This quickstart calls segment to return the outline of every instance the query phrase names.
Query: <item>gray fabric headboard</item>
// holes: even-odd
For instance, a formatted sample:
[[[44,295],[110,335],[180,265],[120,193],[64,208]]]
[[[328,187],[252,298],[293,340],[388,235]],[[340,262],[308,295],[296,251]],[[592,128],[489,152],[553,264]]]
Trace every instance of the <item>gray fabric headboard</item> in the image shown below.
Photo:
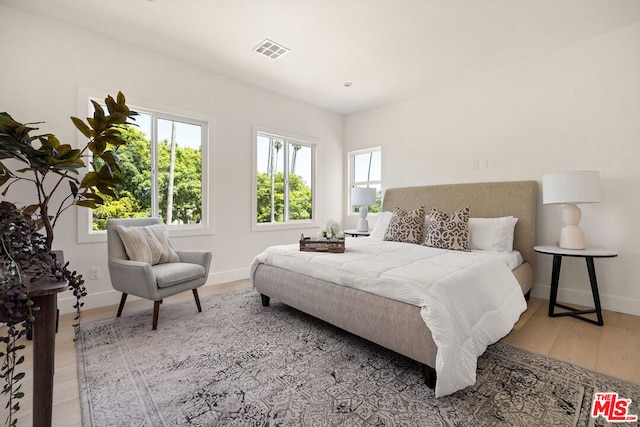
[[[526,262],[535,268],[535,254],[533,248],[535,244],[535,229],[538,183],[534,181],[515,181],[511,182],[492,182],[392,188],[385,191],[383,202],[383,210],[389,211],[396,207],[406,210],[410,210],[425,206],[428,212],[430,208],[434,207],[449,213],[469,205],[471,217],[490,217],[513,216],[518,218],[514,236],[514,248],[520,252]]]

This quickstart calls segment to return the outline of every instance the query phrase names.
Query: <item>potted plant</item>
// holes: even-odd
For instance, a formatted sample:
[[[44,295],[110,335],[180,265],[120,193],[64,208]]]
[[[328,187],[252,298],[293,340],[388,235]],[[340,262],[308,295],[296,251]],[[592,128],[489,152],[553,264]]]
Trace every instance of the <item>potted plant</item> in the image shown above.
[[[24,356],[19,356],[19,352],[26,347],[18,341],[27,333],[27,326],[33,323],[38,308],[34,303],[32,295],[33,283],[40,281],[65,281],[67,286],[72,289],[77,300],[74,306],[79,312],[81,305],[81,299],[86,293],[82,276],[68,269],[68,263],[63,265],[58,260],[56,254],[47,247],[45,236],[39,233],[37,223],[31,216],[11,203],[3,201],[0,205],[0,271],[2,275],[2,286],[0,294],[0,322],[4,323],[4,334],[0,339],[5,345],[0,351],[1,368],[0,376],[4,381],[1,393],[8,395],[5,407],[8,411],[7,424],[16,426],[15,413],[20,408],[19,401],[24,395],[21,389],[20,381],[25,374],[15,370],[24,360]]]
[[[18,183],[22,194],[29,186],[34,192],[33,203],[20,207],[8,201],[0,202],[0,265],[2,272],[2,286],[0,290],[0,321],[7,324],[6,330],[0,338],[5,345],[4,351],[0,351],[0,376],[5,382],[1,393],[8,396],[6,407],[10,411],[7,420],[10,425],[16,425],[15,413],[19,408],[19,399],[23,396],[19,382],[25,375],[14,370],[25,358],[16,356],[24,347],[16,341],[25,334],[38,309],[30,296],[34,285],[38,280],[65,280],[77,299],[75,306],[78,320],[82,297],[86,295],[82,276],[62,265],[52,251],[55,225],[63,213],[74,205],[95,208],[104,202],[100,194],[115,197],[114,187],[121,181],[118,175],[119,168],[116,153],[118,147],[127,143],[119,131],[137,113],[129,109],[123,94],[119,92],[115,100],[109,95],[105,100],[107,114],[98,102],[92,101],[94,108],[93,116],[84,121],[75,117],[70,118],[74,125],[87,139],[85,146],[77,150],[68,144],[63,144],[51,133],[31,135],[36,130],[35,123],[24,124],[15,120],[7,113],[0,113],[0,188],[2,196],[6,197],[10,189]],[[84,158],[88,158],[93,168],[86,171]],[[44,229],[44,234],[39,234],[38,229]]]

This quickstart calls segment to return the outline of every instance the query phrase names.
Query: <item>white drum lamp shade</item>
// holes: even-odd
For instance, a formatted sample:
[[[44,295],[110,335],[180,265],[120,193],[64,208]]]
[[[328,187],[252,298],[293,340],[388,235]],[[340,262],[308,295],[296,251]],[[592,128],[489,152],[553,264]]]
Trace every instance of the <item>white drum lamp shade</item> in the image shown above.
[[[369,229],[366,217],[368,213],[368,206],[376,203],[376,188],[353,187],[351,191],[351,206],[360,206],[359,211],[359,216],[357,228],[358,231],[368,231]]]
[[[583,230],[578,226],[581,219],[581,209],[575,204],[584,203],[596,203],[600,201],[600,177],[598,171],[571,171],[548,174],[543,176],[543,204],[565,204],[562,215],[564,224],[559,242],[559,247],[567,249],[585,249],[586,243]]]

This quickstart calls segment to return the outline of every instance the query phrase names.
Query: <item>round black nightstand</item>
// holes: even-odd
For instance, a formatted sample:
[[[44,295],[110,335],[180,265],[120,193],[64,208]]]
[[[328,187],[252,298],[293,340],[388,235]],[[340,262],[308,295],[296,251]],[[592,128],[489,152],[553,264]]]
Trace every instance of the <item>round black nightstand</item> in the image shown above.
[[[618,255],[617,251],[597,248],[587,248],[583,250],[578,250],[564,249],[557,246],[535,246],[534,250],[539,253],[553,255],[553,263],[549,306],[548,313],[549,317],[567,316],[571,316],[581,320],[601,326],[604,324],[601,309],[598,287],[595,270],[594,258],[612,258]],[[585,258],[587,266],[595,308],[593,309],[581,310],[563,304],[557,303],[557,296],[562,257],[566,257],[564,256]],[[596,313],[597,320],[595,320],[582,316],[582,314]],[[570,311],[556,313],[555,311],[555,307],[559,307]]]
[[[355,229],[351,229],[347,230],[344,230],[344,234],[347,235],[354,237],[365,236],[370,236],[370,231],[359,231]]]

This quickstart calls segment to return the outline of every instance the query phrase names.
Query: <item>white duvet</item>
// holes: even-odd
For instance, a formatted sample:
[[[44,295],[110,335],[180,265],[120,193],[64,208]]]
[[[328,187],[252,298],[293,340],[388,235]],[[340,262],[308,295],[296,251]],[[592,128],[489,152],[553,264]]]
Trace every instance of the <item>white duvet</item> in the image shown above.
[[[345,252],[341,254],[314,252],[300,252],[298,244],[270,247],[254,259],[251,268],[251,278],[259,264],[264,263],[421,307],[422,318],[431,331],[437,348],[436,363],[437,382],[435,392],[437,397],[445,396],[475,383],[477,359],[487,347],[507,334],[527,307],[520,287],[508,266],[512,257],[509,253],[489,252],[460,252],[443,250],[412,244],[384,241],[372,238],[347,239]]]

